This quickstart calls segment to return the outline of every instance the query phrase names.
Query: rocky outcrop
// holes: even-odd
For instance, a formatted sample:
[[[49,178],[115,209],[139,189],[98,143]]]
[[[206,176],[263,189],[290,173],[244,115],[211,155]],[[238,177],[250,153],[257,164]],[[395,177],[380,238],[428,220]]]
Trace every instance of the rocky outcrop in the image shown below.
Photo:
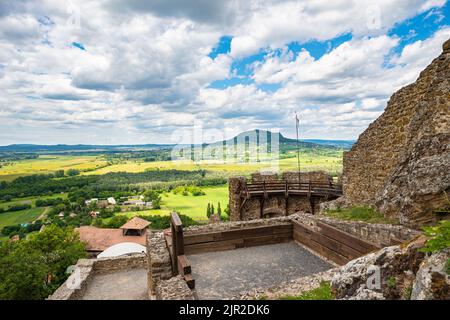
[[[450,255],[450,248],[445,251],[433,254],[422,262],[413,285],[411,299],[424,300],[450,300],[450,277],[446,272],[447,265]]]
[[[444,195],[450,193],[450,39],[443,46],[444,50],[420,75],[416,82],[399,90],[391,97],[383,114],[364,131],[350,151],[344,154],[344,164],[342,180],[344,196],[347,202],[353,205],[372,205],[388,216],[398,218],[404,225],[415,226],[431,223],[439,219],[433,210],[441,208],[448,203]]]
[[[450,250],[445,250],[428,256],[420,250],[424,246],[426,238],[421,236],[405,245],[386,247],[378,251],[351,261],[336,272],[331,282],[333,290],[337,299],[360,300],[401,299],[405,300],[412,299],[416,300],[431,299],[450,299],[450,278],[445,272],[445,265],[450,256]]]

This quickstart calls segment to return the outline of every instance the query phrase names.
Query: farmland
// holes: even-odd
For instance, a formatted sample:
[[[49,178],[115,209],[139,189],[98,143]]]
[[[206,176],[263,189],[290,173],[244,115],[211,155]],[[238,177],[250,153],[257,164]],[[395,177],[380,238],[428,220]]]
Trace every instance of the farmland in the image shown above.
[[[164,170],[176,169],[177,170],[197,170],[201,169],[209,171],[222,173],[226,175],[239,174],[246,174],[263,169],[268,168],[268,163],[220,163],[216,161],[206,160],[195,162],[190,160],[162,161],[146,162],[138,160],[117,161],[116,163],[109,165],[105,158],[101,156],[60,156],[40,155],[38,159],[22,160],[15,161],[7,165],[3,165],[0,169],[0,180],[10,181],[20,176],[35,174],[52,173],[58,170],[76,169],[81,171],[81,175],[101,175],[112,172],[142,172],[155,169]],[[342,158],[340,153],[329,155],[325,155],[309,153],[303,153],[300,159],[302,171],[306,171],[323,170],[333,174],[340,172],[342,168]],[[290,157],[279,160],[279,167],[281,171],[297,170],[297,157]]]
[[[188,216],[196,220],[207,220],[206,213],[207,204],[210,203],[217,207],[218,202],[220,202],[222,210],[224,210],[228,201],[228,186],[220,186],[218,187],[206,187],[201,189],[205,192],[205,195],[199,196],[191,196],[193,195],[184,196],[180,194],[175,194],[172,192],[167,192],[162,194],[162,198],[161,209],[153,210],[137,211],[121,213],[119,214],[131,217],[137,215],[165,215],[175,211]]]
[[[14,225],[31,222],[36,219],[44,212],[45,208],[35,208],[13,212],[10,212],[0,213],[0,231],[3,227],[7,226]]]
[[[39,155],[38,159],[33,159],[17,160],[0,162],[0,180],[10,181],[20,176],[35,174],[43,174],[52,173],[58,170],[62,170],[75,169],[81,171],[93,170],[100,167],[107,165],[106,159],[102,156],[83,156]]]
[[[54,223],[61,226],[68,225],[75,227],[88,224],[94,224],[95,220],[89,214],[90,210],[102,210],[86,206],[84,201],[93,198],[105,199],[111,197],[117,199],[143,195],[149,190],[157,191],[161,200],[159,209],[141,210],[137,207],[123,206],[108,212],[103,210],[104,217],[99,220],[109,221],[115,215],[123,215],[129,217],[137,215],[167,215],[174,210],[197,221],[206,221],[206,207],[210,202],[216,209],[219,201],[223,212],[228,205],[228,188],[226,184],[228,177],[238,175],[248,176],[256,171],[290,171],[298,169],[297,147],[300,151],[300,163],[301,171],[312,171],[323,170],[334,176],[341,173],[343,147],[302,143],[298,145],[290,139],[282,137],[277,161],[269,162],[270,154],[262,155],[249,150],[231,156],[225,161],[208,159],[207,153],[201,155],[205,159],[193,161],[198,155],[187,148],[183,154],[184,160],[170,160],[172,154],[170,146],[125,147],[121,146],[57,146],[13,147],[0,153],[0,212],[0,228],[32,222],[45,211],[46,223]],[[203,195],[188,193],[174,193],[173,189],[182,186],[190,186],[202,189]],[[52,198],[62,198],[64,203],[47,202],[47,208],[36,208],[36,199],[45,200]]]

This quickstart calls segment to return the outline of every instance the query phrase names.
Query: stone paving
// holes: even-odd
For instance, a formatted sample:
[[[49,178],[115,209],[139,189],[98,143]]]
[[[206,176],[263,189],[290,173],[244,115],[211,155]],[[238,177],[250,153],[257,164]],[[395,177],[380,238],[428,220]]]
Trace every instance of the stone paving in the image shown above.
[[[147,289],[147,270],[144,268],[138,268],[127,270],[103,274],[95,274],[88,286],[82,298],[84,300],[144,300],[148,298]]]
[[[259,288],[270,288],[282,282],[291,280],[300,277],[328,270],[333,266],[293,242],[288,243],[260,246],[227,251],[212,252],[192,255],[187,256],[191,263],[193,276],[196,282],[196,290],[200,299],[228,299],[242,292]]]

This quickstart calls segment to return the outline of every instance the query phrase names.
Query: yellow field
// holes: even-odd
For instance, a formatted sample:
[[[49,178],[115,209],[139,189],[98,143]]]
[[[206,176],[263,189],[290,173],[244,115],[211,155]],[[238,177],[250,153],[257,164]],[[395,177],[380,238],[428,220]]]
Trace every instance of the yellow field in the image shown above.
[[[51,173],[58,170],[76,169],[82,171],[92,169],[105,165],[108,162],[101,156],[64,156],[42,155],[39,158],[26,160],[14,161],[10,164],[4,165],[0,168],[0,180],[4,180],[9,181],[21,176],[33,174],[40,174]]]
[[[166,170],[170,169],[187,170],[198,170],[202,169],[210,171],[233,173],[248,173],[257,171],[266,168],[270,168],[267,163],[252,163],[248,164],[232,163],[221,163],[204,160],[196,163],[188,160],[180,160],[176,161],[141,162],[127,162],[119,164],[115,164],[107,167],[92,171],[83,173],[87,175],[98,174],[103,174],[111,172],[142,172],[148,169],[155,169]],[[321,156],[310,157],[304,156],[300,158],[301,166],[301,170],[306,171],[323,170],[329,172],[340,172],[342,169],[342,158]],[[289,158],[279,160],[279,169],[282,171],[297,170],[297,158]]]
[[[166,170],[170,169],[187,170],[197,170],[201,169],[229,174],[245,174],[261,170],[270,170],[269,163],[222,163],[215,161],[207,160],[196,162],[187,160],[147,162],[135,161],[125,161],[121,163],[111,165],[104,167],[107,163],[103,156],[66,156],[42,155],[35,159],[15,161],[10,164],[4,165],[0,168],[0,180],[10,181],[20,176],[43,173],[51,173],[58,170],[76,169],[82,171],[82,175],[99,175],[111,172],[142,172],[148,169],[155,169]],[[306,171],[323,170],[332,173],[339,173],[342,169],[342,158],[320,155],[303,154],[300,159],[302,171]],[[297,170],[297,157],[284,159],[279,160],[279,167],[280,171]]]

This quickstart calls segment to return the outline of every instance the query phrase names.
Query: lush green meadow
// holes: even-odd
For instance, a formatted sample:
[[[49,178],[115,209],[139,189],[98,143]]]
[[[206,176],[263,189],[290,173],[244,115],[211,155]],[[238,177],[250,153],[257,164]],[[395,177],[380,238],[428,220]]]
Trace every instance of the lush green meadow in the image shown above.
[[[49,196],[37,196],[31,197],[15,198],[10,201],[6,202],[0,202],[0,208],[5,208],[16,205],[25,204],[29,204],[33,206],[34,207],[37,199],[41,199],[43,200],[55,198],[59,198],[66,199],[67,197],[67,193],[63,193],[65,194],[57,194]],[[1,215],[0,217],[0,222],[1,220]]]
[[[35,208],[30,209],[12,212],[8,212],[0,213],[0,231],[3,227],[25,223],[29,223],[33,221],[39,217],[45,210],[45,208]]]
[[[120,213],[121,215],[125,215],[131,217],[137,215],[167,215],[174,211],[184,214],[198,221],[207,220],[206,213],[207,203],[213,203],[216,209],[219,201],[223,212],[223,211],[228,203],[228,186],[221,186],[219,187],[205,187],[201,189],[205,192],[205,195],[199,196],[191,196],[193,195],[184,196],[181,194],[174,194],[173,192],[169,192],[162,194],[162,198],[161,209],[153,210],[137,211]]]

